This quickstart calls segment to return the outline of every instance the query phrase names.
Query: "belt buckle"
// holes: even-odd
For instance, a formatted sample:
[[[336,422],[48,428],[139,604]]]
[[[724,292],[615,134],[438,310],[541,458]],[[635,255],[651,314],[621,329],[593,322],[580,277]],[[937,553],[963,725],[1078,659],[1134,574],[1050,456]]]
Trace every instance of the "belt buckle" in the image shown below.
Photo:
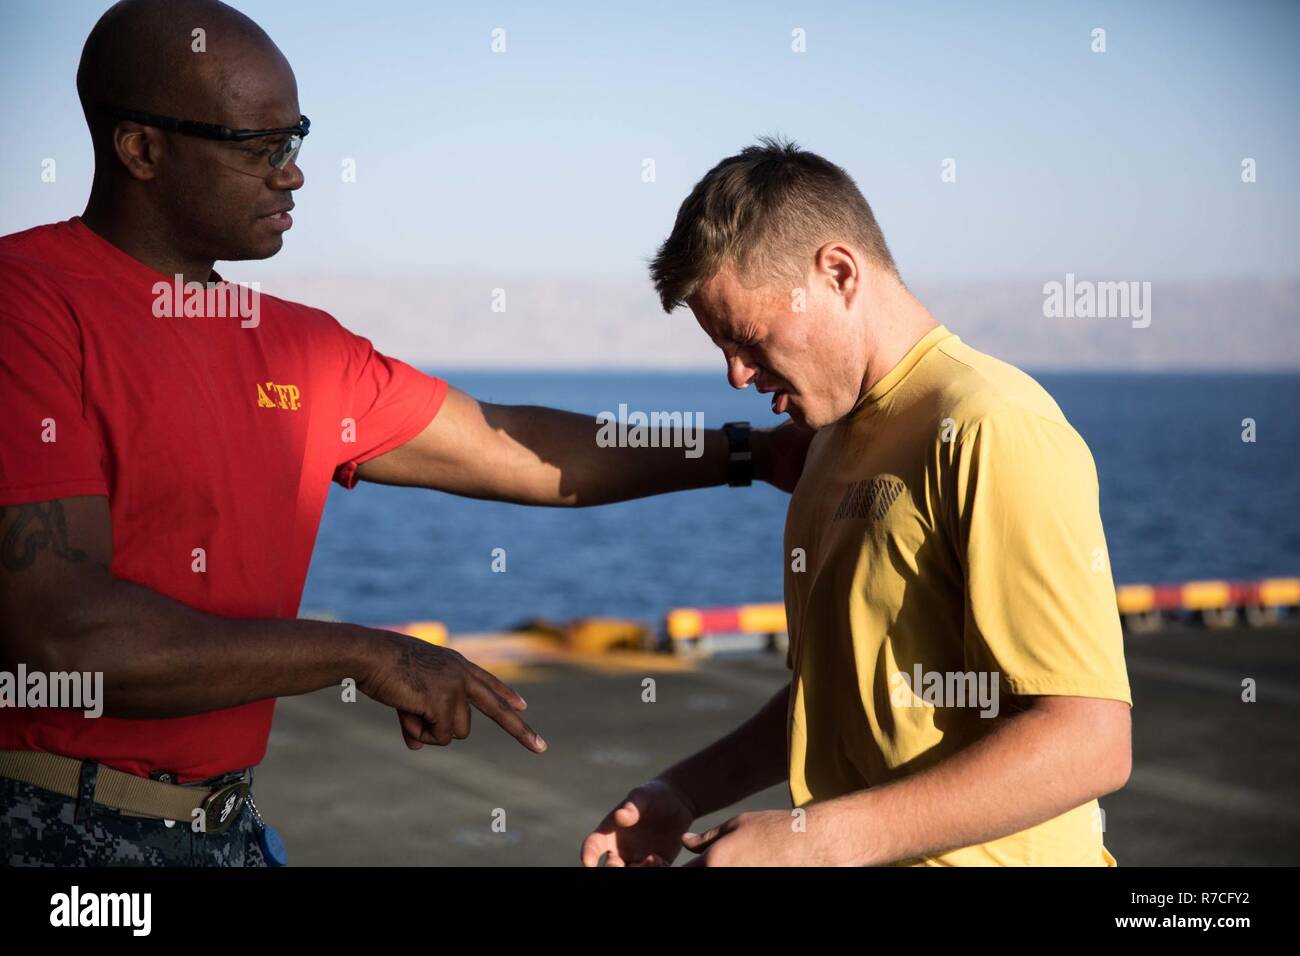
[[[204,832],[212,834],[221,834],[234,823],[247,799],[249,788],[248,780],[240,780],[213,791],[203,802],[201,806],[204,816]]]

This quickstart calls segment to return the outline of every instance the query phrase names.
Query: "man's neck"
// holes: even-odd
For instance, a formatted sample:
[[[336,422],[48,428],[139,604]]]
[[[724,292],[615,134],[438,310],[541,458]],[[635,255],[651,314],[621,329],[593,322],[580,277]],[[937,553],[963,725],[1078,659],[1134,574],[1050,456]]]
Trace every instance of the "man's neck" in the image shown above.
[[[165,276],[181,275],[186,282],[207,283],[212,276],[213,262],[193,259],[177,252],[161,222],[141,221],[123,211],[119,205],[105,201],[92,190],[92,195],[81,217],[82,222],[100,237],[128,255]]]
[[[868,359],[860,395],[864,395],[895,368],[920,340],[939,325],[920,302],[898,282],[887,284],[876,312],[868,325]]]

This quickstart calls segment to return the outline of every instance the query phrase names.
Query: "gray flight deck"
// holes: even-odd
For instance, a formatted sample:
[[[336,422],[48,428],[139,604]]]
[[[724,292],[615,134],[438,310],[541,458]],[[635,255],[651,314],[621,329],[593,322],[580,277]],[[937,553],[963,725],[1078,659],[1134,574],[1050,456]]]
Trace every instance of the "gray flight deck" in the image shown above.
[[[515,672],[509,681],[530,701],[526,716],[551,745],[543,756],[529,753],[476,711],[471,737],[445,748],[405,749],[394,713],[364,698],[347,704],[336,689],[279,702],[267,758],[257,771],[254,793],[263,816],[281,830],[294,865],[576,865],[580,840],[631,786],[736,726],[789,679],[781,657],[760,652],[709,657],[684,670],[610,669],[551,663]],[[1294,622],[1267,629],[1208,630],[1179,626],[1125,639],[1134,698],[1134,772],[1125,789],[1102,799],[1108,846],[1122,865],[1300,864],[1300,629]],[[748,809],[788,807],[788,792],[778,786],[744,803]],[[654,677],[656,702],[642,702],[642,680]],[[1255,680],[1257,702],[1242,702],[1242,681]]]

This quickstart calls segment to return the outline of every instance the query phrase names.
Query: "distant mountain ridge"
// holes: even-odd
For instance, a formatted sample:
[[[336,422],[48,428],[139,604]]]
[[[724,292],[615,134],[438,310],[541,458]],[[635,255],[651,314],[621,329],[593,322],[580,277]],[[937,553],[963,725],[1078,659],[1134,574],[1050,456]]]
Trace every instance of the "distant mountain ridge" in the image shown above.
[[[286,274],[260,276],[262,291],[328,310],[349,328],[372,339],[379,348],[410,363],[432,368],[567,368],[600,367],[719,369],[721,357],[685,308],[665,316],[647,280],[506,278],[443,275],[380,277]],[[1044,316],[1044,283],[1065,281],[1062,275],[1042,279],[908,283],[933,315],[972,346],[1028,369],[1140,370],[1145,369],[1300,369],[1300,279],[1155,280],[1151,283],[1150,326],[1136,329],[1128,318],[1049,318]],[[238,280],[237,267],[222,273]]]

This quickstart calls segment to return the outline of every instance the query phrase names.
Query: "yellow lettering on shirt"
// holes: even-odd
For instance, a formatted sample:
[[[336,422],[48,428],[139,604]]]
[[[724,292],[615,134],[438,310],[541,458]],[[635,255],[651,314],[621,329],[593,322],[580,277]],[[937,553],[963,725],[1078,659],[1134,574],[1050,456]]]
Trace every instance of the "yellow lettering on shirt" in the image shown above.
[[[285,385],[267,381],[264,389],[262,384],[257,385],[258,398],[257,405],[262,408],[278,408],[283,410],[298,411],[301,407],[300,399],[301,395],[300,389],[294,385]],[[271,398],[268,392],[275,395],[275,401]]]

